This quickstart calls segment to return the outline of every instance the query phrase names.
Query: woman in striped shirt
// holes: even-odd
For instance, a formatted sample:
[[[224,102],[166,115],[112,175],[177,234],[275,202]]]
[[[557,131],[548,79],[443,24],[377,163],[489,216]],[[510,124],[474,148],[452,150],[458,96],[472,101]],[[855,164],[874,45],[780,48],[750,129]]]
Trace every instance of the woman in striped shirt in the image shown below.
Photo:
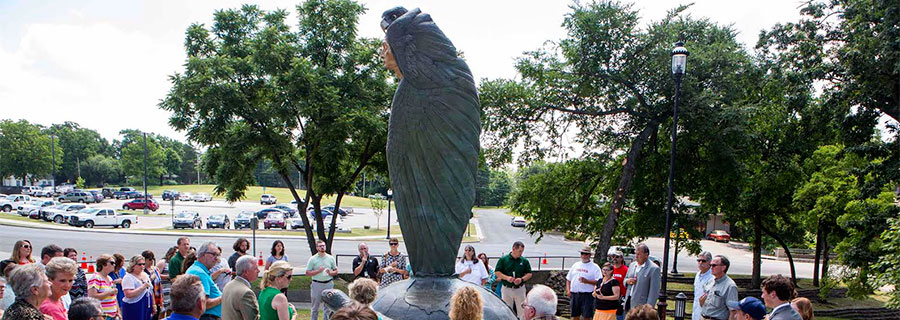
[[[100,300],[102,309],[105,317],[109,320],[120,318],[119,308],[116,298],[118,291],[108,275],[115,270],[115,262],[112,256],[104,254],[97,259],[96,266],[97,272],[91,275],[88,280],[88,295],[93,298]]]

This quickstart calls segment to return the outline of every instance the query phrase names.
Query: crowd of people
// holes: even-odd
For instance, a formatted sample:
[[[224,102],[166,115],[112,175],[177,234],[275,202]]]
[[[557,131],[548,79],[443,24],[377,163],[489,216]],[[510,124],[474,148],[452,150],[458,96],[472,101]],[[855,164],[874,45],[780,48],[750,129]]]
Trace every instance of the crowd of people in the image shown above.
[[[193,248],[189,237],[180,237],[159,261],[150,249],[128,258],[119,253],[99,255],[90,273],[77,264],[78,250],[50,244],[42,248],[39,261],[32,257],[33,247],[28,240],[16,241],[10,258],[0,262],[0,319],[49,320],[181,320],[194,319],[291,320],[298,311],[288,300],[286,294],[295,268],[289,264],[283,241],[273,241],[270,255],[261,271],[255,258],[247,253],[251,242],[241,237],[232,246],[234,253],[225,260],[221,247],[212,241]],[[627,266],[622,252],[611,252],[601,267],[592,260],[592,248],[586,247],[579,252],[581,259],[572,265],[566,276],[565,294],[569,297],[572,319],[629,320],[658,319],[655,309],[660,287],[660,267],[649,261],[649,248],[642,243],[635,246],[634,261]],[[525,245],[518,241],[492,267],[486,255],[467,244],[455,267],[456,275],[461,281],[473,284],[457,290],[451,300],[449,314],[450,319],[482,319],[484,304],[481,286],[501,299],[519,319],[556,319],[557,294],[545,285],[535,285],[526,293],[525,285],[533,275],[529,261],[523,257]],[[692,319],[717,320],[813,320],[812,304],[805,298],[797,298],[792,282],[781,275],[774,275],[763,281],[761,298],[749,297],[739,300],[736,283],[727,275],[730,263],[726,256],[703,252],[697,257],[698,271],[695,277]],[[367,243],[360,243],[352,265],[353,280],[347,288],[353,302],[330,315],[332,320],[383,318],[371,308],[379,289],[412,276],[411,267],[400,250],[398,238],[389,240],[390,250],[379,257],[371,256]],[[310,277],[311,319],[330,319],[321,297],[326,290],[332,289],[339,272],[335,258],[327,252],[326,242],[317,241],[315,254],[307,261],[305,275]],[[254,292],[251,284],[259,279],[259,294]]]

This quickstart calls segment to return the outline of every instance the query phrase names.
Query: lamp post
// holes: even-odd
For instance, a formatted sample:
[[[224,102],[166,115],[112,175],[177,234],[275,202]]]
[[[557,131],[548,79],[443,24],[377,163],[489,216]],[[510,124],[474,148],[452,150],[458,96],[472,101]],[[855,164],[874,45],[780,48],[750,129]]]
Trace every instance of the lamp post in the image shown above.
[[[666,212],[665,239],[663,261],[662,279],[660,289],[659,300],[657,306],[660,319],[666,319],[666,307],[667,309],[666,296],[669,255],[672,210],[674,201],[674,195],[673,191],[677,134],[678,108],[678,103],[680,92],[681,81],[685,71],[687,57],[689,54],[688,50],[684,48],[682,41],[678,41],[673,49],[671,53],[672,61],[672,71],[675,82],[675,90],[673,112],[672,137],[670,155],[670,167],[668,179],[668,187]]]
[[[391,226],[390,222],[391,218],[391,204],[392,196],[393,194],[392,189],[388,189],[387,192],[388,208],[387,229],[387,234],[386,239],[390,239],[391,238],[390,234]]]

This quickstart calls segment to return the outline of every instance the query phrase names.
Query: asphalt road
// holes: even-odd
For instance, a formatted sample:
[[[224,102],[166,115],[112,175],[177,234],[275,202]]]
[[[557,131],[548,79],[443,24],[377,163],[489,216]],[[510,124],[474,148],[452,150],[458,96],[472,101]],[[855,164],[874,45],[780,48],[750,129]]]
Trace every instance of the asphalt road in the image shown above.
[[[29,239],[35,247],[35,256],[39,256],[39,248],[51,243],[64,247],[73,247],[95,257],[103,253],[119,252],[129,256],[148,249],[154,251],[160,258],[169,247],[175,245],[176,235],[148,235],[125,232],[121,233],[98,232],[85,229],[71,230],[56,230],[9,226],[0,226],[0,255],[7,256],[18,239]],[[490,210],[479,210],[476,215],[483,239],[480,243],[472,243],[477,252],[485,252],[491,257],[498,257],[509,252],[513,241],[522,241],[526,246],[524,255],[528,257],[534,269],[552,269],[569,268],[585,243],[564,240],[561,235],[545,234],[537,244],[538,235],[529,235],[523,228],[510,227],[510,216],[504,213],[502,209]],[[730,274],[751,274],[752,255],[746,247],[738,243],[724,244],[703,240],[702,247],[714,254],[725,254],[731,261]],[[283,238],[291,264],[303,267],[310,255],[305,239]],[[192,245],[197,246],[206,241],[214,241],[225,250],[223,256],[231,255],[234,237],[192,235]],[[335,239],[332,252],[339,255],[355,255],[360,240]],[[789,274],[788,262],[763,260],[762,271],[764,275],[779,273]],[[259,237],[256,242],[255,255],[267,256],[275,237]],[[678,270],[684,272],[692,272],[696,270],[695,258],[681,253],[678,258]],[[383,239],[364,240],[369,244],[371,254],[380,255],[388,250],[387,242]],[[651,238],[646,241],[653,256],[661,257],[663,239]],[[798,277],[812,277],[812,265],[808,263],[797,263]],[[339,258],[339,268],[349,271],[351,258]],[[401,251],[406,252],[401,240]],[[464,249],[465,243],[460,249],[460,255]],[[564,260],[558,256],[569,257]]]

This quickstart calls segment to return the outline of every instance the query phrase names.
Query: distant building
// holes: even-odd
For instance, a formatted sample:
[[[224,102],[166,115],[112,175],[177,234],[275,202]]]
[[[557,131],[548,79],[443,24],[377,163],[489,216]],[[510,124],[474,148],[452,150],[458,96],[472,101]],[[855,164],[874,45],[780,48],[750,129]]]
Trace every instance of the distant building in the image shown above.
[[[22,179],[18,179],[10,176],[3,179],[0,185],[5,186],[15,186],[19,187],[24,186],[38,186],[42,187],[47,186],[53,185],[51,179],[39,179],[32,183],[29,179],[25,179],[25,184],[22,184]]]

